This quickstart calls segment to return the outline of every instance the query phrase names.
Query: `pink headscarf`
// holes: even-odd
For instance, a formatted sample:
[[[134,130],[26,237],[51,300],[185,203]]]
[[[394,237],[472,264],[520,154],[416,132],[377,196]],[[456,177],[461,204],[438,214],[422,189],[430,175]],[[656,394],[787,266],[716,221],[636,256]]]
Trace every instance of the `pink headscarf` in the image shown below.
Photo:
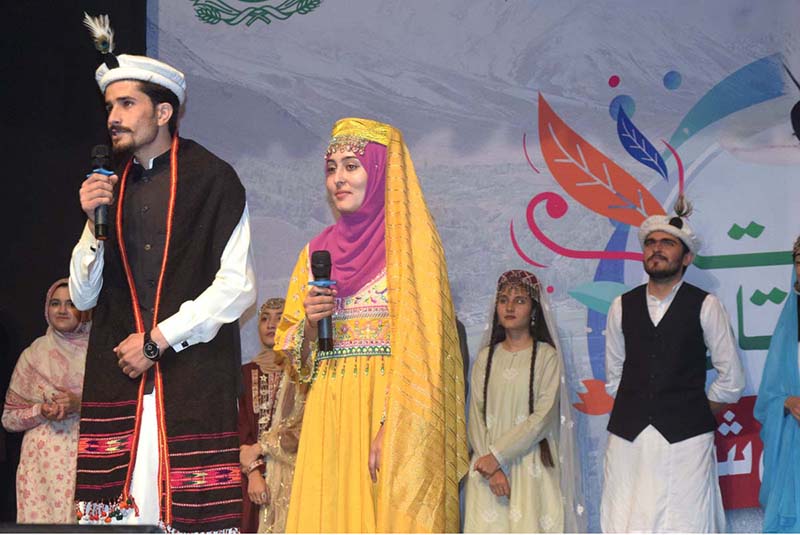
[[[79,395],[82,388],[86,354],[91,323],[85,321],[88,315],[82,314],[80,322],[74,331],[65,333],[58,331],[52,326],[49,316],[49,303],[56,289],[67,283],[68,279],[61,279],[53,284],[47,292],[45,303],[45,317],[48,323],[48,328],[45,334],[34,341],[29,347],[24,350],[17,361],[5,399],[3,422],[7,429],[26,430],[16,426],[20,423],[14,419],[14,411],[30,409],[37,404],[49,402],[59,390],[68,390]]]
[[[386,147],[370,141],[365,148],[363,156],[356,154],[368,176],[364,200],[361,206],[356,212],[349,214],[342,214],[337,222],[324,230],[309,243],[309,255],[318,250],[329,250],[332,262],[331,279],[337,281],[338,297],[347,297],[355,294],[382,271],[386,264],[385,231],[385,190],[386,168]]]
[[[53,326],[49,313],[49,305],[54,293],[59,287],[64,286],[68,287],[68,279],[64,278],[58,280],[50,286],[46,295],[44,313],[48,326],[47,336],[55,336],[72,342],[81,346],[84,352],[88,343],[88,336],[91,325],[89,312],[81,312],[79,322],[75,329],[70,332],[63,332],[56,330]]]

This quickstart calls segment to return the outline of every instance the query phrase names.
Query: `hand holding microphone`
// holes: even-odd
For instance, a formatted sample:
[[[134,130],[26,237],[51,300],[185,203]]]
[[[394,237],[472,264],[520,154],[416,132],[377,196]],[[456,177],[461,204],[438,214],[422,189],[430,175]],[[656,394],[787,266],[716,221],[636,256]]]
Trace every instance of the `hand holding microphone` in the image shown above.
[[[309,334],[313,334],[313,330],[317,331],[319,350],[328,351],[333,349],[332,321],[331,317],[334,311],[336,291],[330,287],[336,283],[330,280],[331,264],[330,253],[325,250],[312,252],[311,261],[311,267],[314,280],[308,283],[313,287],[308,293],[304,302],[306,317],[312,330]]]
[[[317,338],[318,322],[323,318],[332,316],[335,306],[335,290],[328,288],[321,288],[312,286],[307,294],[303,303],[306,317],[306,336],[310,338]]]
[[[114,201],[114,187],[118,180],[118,176],[109,170],[110,165],[108,147],[104,145],[98,145],[92,149],[92,172],[82,184],[80,191],[80,197],[81,207],[89,219],[93,223],[92,228],[96,237],[101,240],[106,239],[108,230],[107,215],[107,206]]]

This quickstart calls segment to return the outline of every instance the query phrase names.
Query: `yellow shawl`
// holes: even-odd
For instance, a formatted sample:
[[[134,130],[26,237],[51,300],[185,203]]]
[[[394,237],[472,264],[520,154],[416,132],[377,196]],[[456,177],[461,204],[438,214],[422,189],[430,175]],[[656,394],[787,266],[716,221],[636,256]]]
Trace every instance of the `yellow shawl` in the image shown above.
[[[379,531],[444,532],[459,532],[459,481],[468,469],[465,423],[463,368],[444,252],[439,235],[425,202],[411,158],[400,131],[390,126],[357,119],[345,119],[336,124],[343,128],[349,123],[375,124],[388,130],[386,181],[386,210],[387,283],[391,324],[392,365],[387,404],[387,421],[381,463],[388,488],[379,488],[377,526]]]

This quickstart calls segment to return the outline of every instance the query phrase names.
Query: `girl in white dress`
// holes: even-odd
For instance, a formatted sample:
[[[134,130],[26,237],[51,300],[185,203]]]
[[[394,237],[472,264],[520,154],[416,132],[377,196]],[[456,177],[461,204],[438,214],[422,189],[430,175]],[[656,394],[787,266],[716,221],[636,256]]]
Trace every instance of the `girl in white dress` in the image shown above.
[[[573,481],[564,481],[562,466],[567,458],[571,464],[574,452],[570,439],[566,458],[560,450],[561,434],[571,438],[572,422],[566,401],[560,401],[564,378],[562,360],[544,317],[546,307],[542,307],[538,281],[532,273],[520,269],[503,273],[498,283],[489,345],[479,353],[471,374],[468,437],[473,452],[470,472],[466,487],[465,532],[558,532],[578,530],[583,509],[574,499],[580,486]],[[571,479],[580,471],[570,466]],[[567,498],[562,491],[562,480],[567,486]]]

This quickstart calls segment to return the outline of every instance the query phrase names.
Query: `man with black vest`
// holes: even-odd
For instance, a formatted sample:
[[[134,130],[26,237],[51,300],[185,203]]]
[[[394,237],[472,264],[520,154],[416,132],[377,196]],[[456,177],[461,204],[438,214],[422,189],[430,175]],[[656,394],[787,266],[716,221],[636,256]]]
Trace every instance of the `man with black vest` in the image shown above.
[[[107,45],[105,59],[95,73],[108,113],[107,125],[114,151],[123,164],[116,174],[91,173],[81,186],[79,201],[89,220],[72,255],[69,286],[75,305],[82,310],[94,307],[93,326],[88,346],[81,416],[76,495],[78,520],[84,523],[158,524],[167,531],[231,531],[239,528],[241,508],[237,403],[241,361],[238,317],[256,298],[245,190],[232,167],[195,142],[177,136],[177,124],[186,89],[184,74],[169,65],[144,56],[114,55]],[[95,208],[108,205],[109,233],[104,242],[95,235]],[[87,21],[108,45],[112,35],[106,18]]]
[[[738,400],[744,387],[744,374],[727,314],[717,297],[681,280],[699,247],[699,240],[678,208],[676,216],[652,215],[641,224],[638,236],[643,249],[643,264],[650,281],[614,299],[608,314],[606,332],[606,357],[607,391],[616,398],[608,426],[610,434],[605,460],[605,477],[601,508],[601,527],[604,532],[724,532],[725,518],[718,481],[714,445],[715,413],[727,404]],[[708,352],[718,376],[705,392]]]

